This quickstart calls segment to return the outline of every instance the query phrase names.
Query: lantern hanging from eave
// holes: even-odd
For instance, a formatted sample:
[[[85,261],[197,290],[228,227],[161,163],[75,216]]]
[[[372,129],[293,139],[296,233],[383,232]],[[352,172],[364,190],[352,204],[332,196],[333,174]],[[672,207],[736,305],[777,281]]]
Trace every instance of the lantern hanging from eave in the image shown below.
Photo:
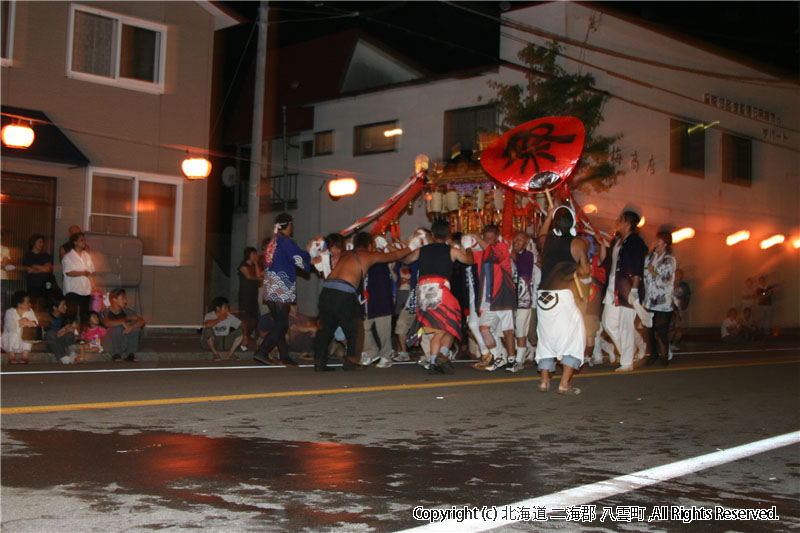
[[[0,137],[4,145],[8,147],[25,149],[31,146],[35,138],[35,135],[33,129],[30,125],[21,123],[14,123],[5,125],[0,132]]]

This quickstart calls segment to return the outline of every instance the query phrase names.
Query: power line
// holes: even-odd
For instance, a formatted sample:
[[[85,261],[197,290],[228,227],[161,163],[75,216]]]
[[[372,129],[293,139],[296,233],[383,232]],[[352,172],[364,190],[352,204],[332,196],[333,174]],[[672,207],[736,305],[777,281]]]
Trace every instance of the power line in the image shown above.
[[[218,125],[228,99],[232,90],[247,51],[257,28],[257,24],[253,24],[250,33],[240,56],[237,66],[228,86],[228,88],[221,104],[215,121],[211,130],[211,135],[213,135]]]
[[[733,81],[747,82],[770,85],[785,83],[785,80],[748,76],[742,76],[686,67],[639,57],[583,42],[504,17],[495,17],[456,3],[444,0],[444,3],[482,17],[488,18],[504,26],[558,42],[618,58],[671,70],[681,71],[699,75]]]

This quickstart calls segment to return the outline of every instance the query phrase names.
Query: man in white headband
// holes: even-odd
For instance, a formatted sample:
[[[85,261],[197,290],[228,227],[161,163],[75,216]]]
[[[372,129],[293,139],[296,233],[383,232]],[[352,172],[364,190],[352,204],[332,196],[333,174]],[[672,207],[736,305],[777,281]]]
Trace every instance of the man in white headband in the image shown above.
[[[550,379],[558,361],[563,365],[563,374],[557,391],[562,394],[579,394],[581,390],[570,386],[572,374],[584,364],[585,336],[585,326],[571,287],[576,274],[580,282],[586,283],[590,281],[590,269],[587,254],[587,244],[585,240],[576,237],[574,212],[568,206],[560,206],[549,211],[540,231],[539,238],[542,249],[542,278],[537,295],[537,332],[538,340],[536,359],[541,376],[540,391],[547,392],[550,387]]]
[[[301,269],[307,272],[310,270],[310,254],[301,249],[292,238],[293,230],[293,218],[287,213],[282,213],[276,217],[273,237],[266,249],[264,255],[265,268],[264,273],[263,299],[266,301],[275,324],[259,346],[254,355],[254,360],[266,364],[273,364],[268,355],[277,345],[281,364],[288,366],[298,366],[290,357],[286,336],[289,329],[290,304],[296,302],[296,270]]]

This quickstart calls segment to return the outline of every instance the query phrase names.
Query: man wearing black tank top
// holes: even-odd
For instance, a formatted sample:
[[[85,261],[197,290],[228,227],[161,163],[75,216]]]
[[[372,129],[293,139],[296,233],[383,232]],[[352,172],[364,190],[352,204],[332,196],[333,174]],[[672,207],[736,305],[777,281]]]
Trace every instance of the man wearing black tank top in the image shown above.
[[[347,351],[344,368],[358,368],[357,349],[358,330],[362,327],[361,316],[361,307],[358,297],[358,292],[367,271],[373,264],[390,262],[403,258],[411,251],[407,248],[400,249],[385,253],[376,251],[373,236],[365,232],[361,232],[354,237],[354,250],[342,253],[339,260],[323,284],[318,306],[320,325],[314,340],[315,360],[314,371],[329,371],[334,369],[327,367],[328,347],[336,329],[341,326],[347,340]]]
[[[433,335],[430,342],[431,371],[449,374],[454,372],[450,359],[450,347],[455,339],[460,339],[462,322],[460,305],[451,291],[450,284],[454,261],[458,261],[466,265],[472,265],[472,251],[454,248],[449,245],[450,227],[446,220],[438,219],[433,222],[431,229],[433,242],[414,251],[405,258],[404,262],[408,264],[418,260],[419,278],[417,289],[417,317],[423,325],[426,333]]]
[[[545,392],[549,391],[551,374],[555,369],[557,360],[562,364],[563,370],[558,392],[562,394],[579,394],[581,390],[570,386],[571,375],[583,365],[586,338],[584,320],[576,303],[572,288],[575,279],[587,286],[591,280],[586,241],[576,237],[576,220],[573,210],[565,205],[551,208],[539,234],[539,241],[542,246],[542,277],[537,296],[537,333],[538,341],[536,359],[541,376],[540,391]]]

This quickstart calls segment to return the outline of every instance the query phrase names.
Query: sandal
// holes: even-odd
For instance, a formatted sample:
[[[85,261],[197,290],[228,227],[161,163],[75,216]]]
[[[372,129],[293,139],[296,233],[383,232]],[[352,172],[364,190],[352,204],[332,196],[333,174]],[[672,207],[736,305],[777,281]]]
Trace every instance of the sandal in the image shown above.
[[[15,358],[10,358],[9,356],[8,363],[9,364],[19,364],[19,361]]]
[[[540,392],[548,392],[550,388],[550,382],[549,382],[545,384],[544,383],[540,384],[539,389]]]
[[[576,387],[571,387],[567,389],[562,389],[560,386],[558,389],[558,393],[564,395],[580,395],[581,393],[581,389]]]
[[[237,361],[241,360],[239,356],[234,353],[225,358],[227,359],[225,360],[232,360]]]
[[[214,354],[213,359],[213,361],[218,362],[223,360],[221,356],[218,355],[220,354]]]

